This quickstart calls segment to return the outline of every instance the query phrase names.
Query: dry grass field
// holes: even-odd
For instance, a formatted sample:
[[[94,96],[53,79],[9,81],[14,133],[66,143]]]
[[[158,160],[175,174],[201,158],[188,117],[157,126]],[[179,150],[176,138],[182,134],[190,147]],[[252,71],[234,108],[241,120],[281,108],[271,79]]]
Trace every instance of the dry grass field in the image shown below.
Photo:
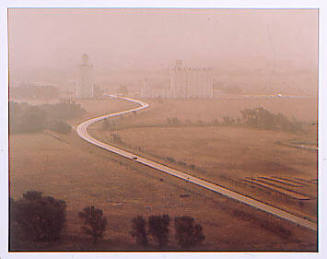
[[[317,98],[279,98],[261,97],[245,98],[237,96],[223,99],[201,99],[185,100],[181,99],[177,100],[169,99],[141,99],[151,105],[151,109],[144,113],[134,120],[129,119],[127,123],[139,123],[141,122],[145,124],[166,122],[167,118],[177,117],[180,121],[185,121],[198,122],[196,121],[210,122],[216,119],[221,119],[225,116],[237,117],[241,116],[240,111],[246,108],[250,108],[262,107],[274,113],[281,113],[292,119],[293,117],[298,120],[310,122],[313,121],[317,121],[317,115],[318,103]]]
[[[280,190],[273,197],[272,192],[263,192],[270,186],[262,186],[246,183],[247,177],[281,177],[293,179],[300,178],[307,180],[317,179],[317,152],[298,149],[277,144],[276,140],[285,142],[295,137],[301,138],[287,133],[278,133],[260,130],[226,127],[198,127],[176,128],[148,128],[127,129],[118,131],[122,142],[117,144],[124,148],[137,152],[147,157],[180,169],[194,175],[252,196],[258,199],[301,215],[316,220],[317,210],[316,206],[317,190],[317,185],[313,183],[303,188],[292,188],[304,194],[308,194],[309,200],[296,199],[287,193],[288,198],[278,194]],[[111,141],[111,132],[101,130],[96,136],[107,142]],[[285,189],[292,189],[290,185],[286,186],[281,184]]]
[[[60,250],[138,250],[129,234],[132,218],[137,215],[145,216],[166,213],[173,217],[179,215],[191,215],[202,225],[206,239],[201,247],[193,249],[224,251],[317,251],[317,233],[287,222],[196,186],[179,180],[97,148],[83,141],[73,132],[67,136],[47,131],[42,133],[28,134],[17,134],[10,136],[10,186],[11,196],[17,200],[26,190],[36,190],[63,200],[67,201],[67,228],[64,240],[49,247],[41,244],[32,249]],[[235,128],[198,127],[176,128],[148,127],[118,131],[126,148],[142,147],[141,152],[148,156],[164,160],[168,155],[178,161],[184,161],[187,165],[174,162],[172,166],[184,168],[193,163],[196,167],[191,173],[198,174],[213,181],[218,181],[218,174],[238,178],[265,176],[299,177],[308,180],[316,176],[315,154],[276,144],[276,140],[283,141],[300,137],[280,133],[276,136],[269,132]],[[103,210],[108,219],[108,228],[104,241],[94,247],[86,242],[80,231],[80,222],[76,214],[87,205],[95,205]],[[179,112],[173,105],[166,106],[165,102],[158,102],[146,112],[129,117],[130,127],[139,123],[166,122],[166,117],[178,116]],[[72,122],[73,126],[91,116],[130,108],[131,104],[116,100],[86,101],[82,104],[89,112],[82,117]],[[110,132],[103,131],[99,123],[91,132],[110,142]],[[177,249],[171,228],[170,245],[167,249]],[[206,114],[200,120],[210,120],[214,117]],[[178,106],[187,109],[187,105],[178,103]],[[193,120],[194,114],[189,113],[189,119]],[[248,161],[256,155],[257,160]],[[169,107],[166,114],[164,106]],[[235,162],[235,156],[241,157]],[[268,144],[274,148],[268,149]],[[294,154],[289,150],[295,150]]]
[[[301,147],[317,147],[317,126],[308,122],[315,122],[317,109],[314,99],[306,98],[291,99],[271,98],[250,99],[208,100],[206,104],[204,100],[162,100],[156,101],[148,100],[151,105],[150,110],[139,115],[121,119],[117,121],[117,130],[103,130],[100,123],[92,128],[91,132],[99,139],[138,153],[144,156],[229,188],[317,222],[317,151]],[[297,133],[256,129],[241,127],[211,126],[206,124],[224,116],[234,117],[240,110],[262,106],[275,113],[284,113],[290,118],[308,123],[304,132]],[[176,117],[182,124],[173,126],[167,124],[167,119]],[[112,133],[119,134],[120,139],[118,143],[112,137]],[[302,180],[302,185],[293,183]],[[197,121],[199,117],[203,125]]]

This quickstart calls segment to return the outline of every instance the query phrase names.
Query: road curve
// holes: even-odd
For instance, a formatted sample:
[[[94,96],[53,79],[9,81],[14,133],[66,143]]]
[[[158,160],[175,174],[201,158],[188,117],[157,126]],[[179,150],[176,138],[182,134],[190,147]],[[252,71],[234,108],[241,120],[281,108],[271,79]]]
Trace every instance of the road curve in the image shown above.
[[[317,232],[317,224],[304,218],[297,216],[285,211],[266,204],[241,194],[235,192],[218,185],[209,182],[180,171],[175,169],[170,168],[164,165],[147,159],[130,152],[121,149],[102,142],[94,138],[88,134],[87,128],[92,124],[103,119],[115,117],[134,112],[140,111],[149,107],[148,104],[141,101],[130,98],[111,95],[107,95],[112,98],[118,98],[138,104],[139,106],[135,108],[120,112],[113,113],[93,118],[86,121],[78,125],[77,129],[77,133],[82,139],[103,149],[117,154],[128,159],[131,159],[136,162],[145,165],[181,179],[225,196],[231,198],[255,208],[271,214],[278,217],[289,221]]]

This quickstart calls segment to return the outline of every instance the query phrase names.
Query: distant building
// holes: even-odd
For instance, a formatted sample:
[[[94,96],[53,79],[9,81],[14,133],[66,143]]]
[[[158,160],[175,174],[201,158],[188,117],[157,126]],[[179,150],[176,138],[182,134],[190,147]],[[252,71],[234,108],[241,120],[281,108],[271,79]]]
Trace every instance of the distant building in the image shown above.
[[[141,90],[141,96],[147,98],[156,98],[160,97],[165,98],[212,98],[214,93],[213,85],[213,81],[212,70],[208,68],[194,68],[183,66],[183,62],[181,60],[177,60],[175,65],[169,72],[169,84],[164,87],[157,87],[148,80],[144,80],[142,89]]]
[[[181,60],[177,60],[174,68],[170,72],[170,83],[169,98],[209,98],[213,97],[213,80],[212,73],[211,69],[207,68],[194,68],[183,66],[183,62]]]
[[[89,58],[87,54],[82,55],[82,64],[79,65],[79,79],[77,84],[76,95],[77,98],[90,98],[94,97],[94,80],[93,69],[93,65],[89,63]]]
[[[168,98],[169,96],[169,88],[167,87],[167,83],[165,86],[163,83],[158,83],[157,80],[149,79],[144,79],[140,94],[142,96],[140,97],[149,98]]]

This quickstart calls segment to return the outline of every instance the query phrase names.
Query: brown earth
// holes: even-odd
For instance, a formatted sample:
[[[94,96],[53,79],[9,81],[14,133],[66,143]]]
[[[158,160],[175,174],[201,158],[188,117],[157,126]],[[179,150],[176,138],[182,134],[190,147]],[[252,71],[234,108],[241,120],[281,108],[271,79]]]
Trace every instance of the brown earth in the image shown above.
[[[130,228],[130,220],[137,215],[168,214],[172,217],[179,215],[189,215],[194,217],[196,221],[202,224],[206,239],[200,250],[233,251],[315,251],[317,247],[317,233],[276,218],[224,197],[158,172],[99,149],[83,141],[74,133],[62,135],[47,131],[42,133],[30,134],[18,134],[10,136],[10,186],[11,196],[17,200],[26,190],[36,190],[66,201],[68,213],[66,236],[80,236],[80,223],[77,216],[78,211],[91,204],[103,209],[108,219],[108,230],[106,234],[106,240],[97,249],[89,245],[83,247],[75,244],[84,241],[75,241],[67,240],[63,243],[38,249],[53,250],[138,250],[129,234]],[[81,121],[91,115],[117,111],[124,107],[129,108],[129,104],[111,101],[109,106],[105,100],[101,105],[87,100],[84,104],[90,112],[81,118],[73,122]],[[203,162],[205,166],[214,167],[209,162],[217,156],[213,155],[208,157],[209,163]],[[173,231],[171,230],[171,249],[176,249],[173,237]],[[149,138],[155,138],[157,132],[152,130],[149,134]],[[230,130],[221,131],[220,139],[224,137]],[[193,152],[186,147],[184,156]],[[192,135],[193,129],[189,128],[185,134]],[[177,134],[174,128],[169,134]],[[194,159],[200,155],[192,155],[190,159]],[[205,140],[200,138],[197,143],[201,143]],[[126,142],[128,134],[122,138]],[[234,141],[231,134],[230,141]],[[249,172],[253,168],[249,165]],[[270,139],[265,140],[268,144]],[[148,116],[149,112],[143,114]],[[94,110],[89,109],[94,106]]]

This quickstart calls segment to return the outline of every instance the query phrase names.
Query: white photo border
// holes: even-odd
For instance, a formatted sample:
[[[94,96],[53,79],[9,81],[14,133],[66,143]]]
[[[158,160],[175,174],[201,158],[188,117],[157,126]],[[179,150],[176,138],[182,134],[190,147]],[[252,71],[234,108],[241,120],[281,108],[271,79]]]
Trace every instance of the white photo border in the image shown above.
[[[326,64],[327,56],[326,50],[327,46],[327,1],[321,0],[291,0],[287,1],[275,0],[259,0],[245,1],[239,0],[183,1],[179,0],[153,1],[148,0],[144,1],[134,0],[125,1],[77,0],[36,0],[32,1],[28,0],[0,0],[0,87],[0,139],[0,196],[0,259],[15,258],[47,258],[143,258],[200,258],[204,257],[209,258],[291,258],[327,258],[326,248],[327,244],[326,239],[327,227],[325,220],[327,217],[326,197],[327,175],[327,153],[326,149],[327,119],[326,115],[327,109],[327,84],[326,80],[327,66]],[[32,253],[8,252],[8,43],[7,20],[7,10],[11,8],[128,8],[219,8],[252,9],[256,8],[265,9],[310,9],[319,9],[319,109],[318,113],[319,119],[319,125],[318,129],[319,139],[318,173],[319,185],[319,207],[318,253],[275,253],[262,252],[258,253],[251,252],[249,253],[204,252],[198,253],[134,253],[128,252],[124,253],[118,252],[96,253],[59,253],[55,252],[47,253]]]

